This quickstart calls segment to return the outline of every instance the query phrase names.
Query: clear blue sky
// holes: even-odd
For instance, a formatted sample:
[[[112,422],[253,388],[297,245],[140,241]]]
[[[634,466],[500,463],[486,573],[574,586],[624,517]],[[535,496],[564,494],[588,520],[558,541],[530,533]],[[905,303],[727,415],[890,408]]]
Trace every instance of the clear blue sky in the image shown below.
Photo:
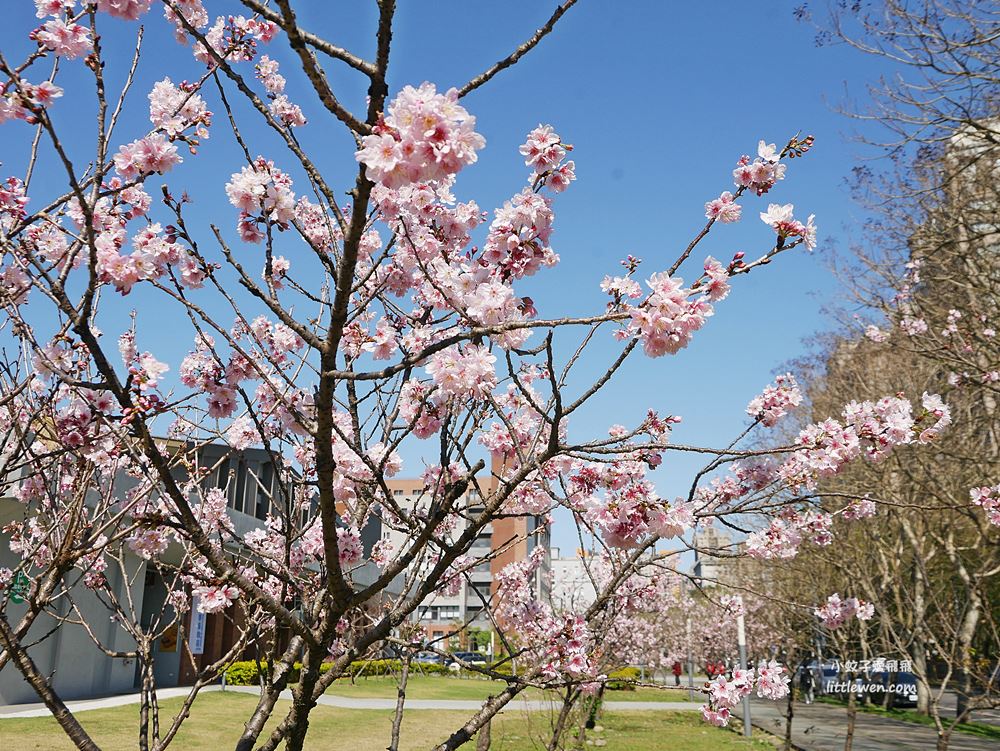
[[[612,423],[636,424],[648,407],[685,417],[674,437],[680,442],[720,445],[745,425],[744,405],[768,382],[777,367],[804,351],[812,334],[829,326],[820,309],[837,292],[825,258],[833,246],[844,247],[864,215],[848,196],[844,181],[860,153],[848,137],[854,124],[833,110],[846,91],[861,98],[866,84],[885,72],[884,63],[840,47],[815,47],[812,29],[792,19],[793,2],[680,3],[582,0],[535,51],[464,101],[488,141],[478,163],[461,174],[456,193],[489,210],[520,189],[526,174],[516,148],[537,123],[551,123],[575,149],[578,181],[557,200],[553,245],[563,260],[559,267],[530,279],[518,292],[534,296],[542,316],[595,311],[605,302],[597,284],[628,253],[644,258],[646,274],[665,268],[703,224],[703,203],[732,187],[730,173],[741,152],[753,154],[759,137],[781,144],[797,131],[816,135],[816,147],[804,160],[795,160],[769,200],[795,203],[798,214],[816,213],[821,243],[812,256],[797,250],[739,281],[693,344],[679,355],[653,360],[637,355],[590,411],[570,424],[574,436],[601,434]],[[503,3],[434,0],[400,3],[394,35],[390,88],[429,80],[444,88],[463,83],[516,46],[547,18],[556,0],[513,0]],[[217,116],[212,135],[197,158],[189,158],[167,178],[175,192],[185,188],[192,194],[191,222],[209,248],[208,221],[219,222],[232,240],[236,213],[227,203],[222,185],[243,161],[211,87],[206,95]],[[132,141],[148,129],[145,94],[164,75],[195,80],[203,69],[174,39],[156,8],[146,20],[146,53],[116,142]],[[355,161],[343,127],[320,111],[280,40],[263,50],[283,63],[292,99],[302,104],[311,122],[297,134],[317,154],[332,183],[349,189]],[[189,327],[157,310],[154,297],[140,291],[108,302],[104,329],[115,336],[127,326],[127,312],[135,307],[146,334],[140,343],[176,368],[193,341]],[[302,25],[365,56],[373,54],[374,2],[332,3],[310,0],[297,3]],[[79,60],[63,63],[65,95],[52,110],[80,164],[89,161],[92,82],[75,94],[69,82],[88,79]],[[774,236],[756,217],[766,199],[747,199],[740,224],[717,227],[693,257],[697,266],[708,253],[726,261],[738,249],[752,256],[766,249]],[[21,0],[6,11],[0,46],[11,61],[30,47],[25,34],[37,24],[31,1]],[[111,91],[127,70],[136,25],[104,18]],[[3,174],[23,174],[29,128],[22,123],[5,124],[0,145]],[[678,456],[655,473],[662,496],[685,491],[694,463]],[[328,66],[337,92],[350,107],[363,107],[364,83],[354,72],[333,62]],[[251,149],[291,168],[292,160],[256,123],[245,128]],[[52,163],[45,161],[31,193],[40,196],[61,187]],[[553,531],[556,544],[574,548],[565,523]],[[209,0],[212,14],[236,4]],[[613,350],[609,341],[597,359]]]

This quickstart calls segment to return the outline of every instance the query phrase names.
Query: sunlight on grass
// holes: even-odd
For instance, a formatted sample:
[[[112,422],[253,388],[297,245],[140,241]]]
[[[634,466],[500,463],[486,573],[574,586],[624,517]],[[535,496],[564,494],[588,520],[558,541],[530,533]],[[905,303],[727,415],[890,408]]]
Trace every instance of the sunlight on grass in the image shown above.
[[[601,721],[602,729],[589,735],[611,751],[653,751],[667,747],[697,751],[771,748],[766,743],[749,744],[732,732],[705,725],[695,715],[665,712],[607,713]],[[171,747],[183,751],[218,751],[233,748],[242,730],[242,722],[255,706],[255,698],[245,694],[213,693],[200,696],[192,713]],[[324,751],[334,747],[362,751],[379,751],[387,746],[392,713],[378,710],[345,710],[319,706],[312,712],[306,749]],[[548,712],[527,713],[514,710],[502,713],[493,723],[491,748],[497,751],[532,751],[542,749],[552,718]],[[133,751],[137,746],[135,735],[137,706],[129,706],[79,713],[78,718],[103,751]],[[52,718],[0,720],[0,748],[21,751],[71,751],[72,747]],[[400,750],[428,749],[466,721],[470,713],[453,711],[411,711],[405,715]],[[164,720],[180,706],[179,699],[163,701]]]
[[[473,676],[459,678],[455,677],[434,675],[411,675],[408,681],[407,698],[418,699],[479,700],[503,690],[506,684]],[[326,692],[333,695],[356,698],[395,698],[397,693],[397,678],[384,677],[357,678],[353,684],[348,678],[339,680]],[[688,701],[688,690],[644,688],[629,690],[606,691],[605,701],[652,701],[675,702]],[[530,689],[521,695],[529,699],[551,698],[554,693]],[[695,701],[702,701],[696,693]]]

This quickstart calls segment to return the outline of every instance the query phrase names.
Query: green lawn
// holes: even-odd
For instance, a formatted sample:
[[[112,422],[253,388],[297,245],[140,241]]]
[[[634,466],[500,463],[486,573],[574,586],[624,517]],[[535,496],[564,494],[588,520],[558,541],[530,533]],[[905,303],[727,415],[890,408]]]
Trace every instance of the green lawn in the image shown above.
[[[602,746],[610,751],[657,751],[668,748],[690,751],[761,751],[772,747],[763,741],[748,743],[735,733],[705,725],[694,713],[633,712],[604,715],[601,730],[593,732],[588,738],[605,740]],[[254,697],[243,694],[212,693],[199,696],[192,713],[171,747],[180,751],[220,751],[233,748],[242,728],[242,723],[255,705]],[[391,719],[390,711],[344,710],[320,706],[313,710],[306,749],[324,751],[334,748],[356,751],[380,751],[387,746]],[[532,751],[543,748],[550,717],[545,712],[526,713],[509,710],[494,721],[491,748],[495,751]],[[69,751],[73,748],[51,718],[0,720],[0,748],[21,751]],[[137,709],[133,706],[79,713],[80,721],[104,751],[134,751],[136,744],[134,733]],[[428,749],[468,719],[468,712],[411,711],[405,716],[400,745],[401,751]],[[165,715],[179,708],[179,699],[162,702]]]
[[[506,684],[501,681],[494,681],[474,676],[460,678],[451,676],[414,674],[408,679],[407,697],[414,699],[438,699],[479,700],[503,690]],[[391,677],[356,678],[353,683],[348,679],[339,679],[326,693],[339,696],[361,698],[395,698],[397,694],[397,678]],[[631,690],[606,691],[605,696],[606,701],[660,701],[675,702],[688,700],[688,690],[643,688]],[[537,699],[555,693],[528,689],[522,695],[530,699]],[[703,701],[696,692],[695,701]]]

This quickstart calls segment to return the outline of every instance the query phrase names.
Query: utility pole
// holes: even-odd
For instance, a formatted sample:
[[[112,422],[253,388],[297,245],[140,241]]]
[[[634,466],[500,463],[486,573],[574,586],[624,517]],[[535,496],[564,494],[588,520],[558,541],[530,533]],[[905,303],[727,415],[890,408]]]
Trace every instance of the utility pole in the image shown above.
[[[691,622],[691,617],[689,613],[686,619],[686,633],[687,655],[687,666],[689,693],[689,701],[694,702],[693,660],[692,653],[692,642],[691,633],[692,629]]]
[[[740,666],[741,670],[746,671],[747,667],[747,656],[745,626],[745,621],[742,609],[742,603],[740,603],[737,619],[737,634]],[[751,735],[751,716],[750,711],[749,694],[742,699],[743,707],[743,716],[744,736],[749,738]]]

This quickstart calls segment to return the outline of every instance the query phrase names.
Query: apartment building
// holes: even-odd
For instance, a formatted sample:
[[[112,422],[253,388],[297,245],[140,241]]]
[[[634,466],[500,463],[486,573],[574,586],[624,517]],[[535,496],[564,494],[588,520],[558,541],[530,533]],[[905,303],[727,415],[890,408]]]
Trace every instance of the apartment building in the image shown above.
[[[593,578],[588,570],[588,552],[578,548],[572,556],[562,556],[559,547],[553,547],[550,554],[551,560],[551,601],[554,608],[569,612],[582,612],[596,600],[596,591]]]
[[[439,639],[452,648],[469,648],[468,628],[492,632],[493,627],[483,608],[496,594],[498,572],[510,563],[526,559],[540,545],[546,552],[545,561],[535,575],[535,585],[538,598],[548,601],[550,597],[549,532],[540,516],[510,516],[492,520],[478,535],[468,553],[470,557],[481,560],[460,583],[458,593],[454,595],[438,594],[428,598],[418,607],[415,616],[427,632],[429,639]],[[478,488],[470,488],[458,501],[458,507],[467,509],[469,516],[483,511],[483,495],[496,489],[499,467],[494,466],[492,474],[478,478]],[[422,479],[387,479],[387,484],[401,508],[412,507],[422,501],[424,483]],[[380,533],[398,547],[406,541],[404,535],[384,527]]]
[[[733,536],[714,527],[704,527],[695,531],[692,540],[694,555],[693,576],[704,586],[711,586],[721,584],[733,584],[738,577],[738,569],[740,565],[740,557],[745,547],[745,542],[734,542]]]

